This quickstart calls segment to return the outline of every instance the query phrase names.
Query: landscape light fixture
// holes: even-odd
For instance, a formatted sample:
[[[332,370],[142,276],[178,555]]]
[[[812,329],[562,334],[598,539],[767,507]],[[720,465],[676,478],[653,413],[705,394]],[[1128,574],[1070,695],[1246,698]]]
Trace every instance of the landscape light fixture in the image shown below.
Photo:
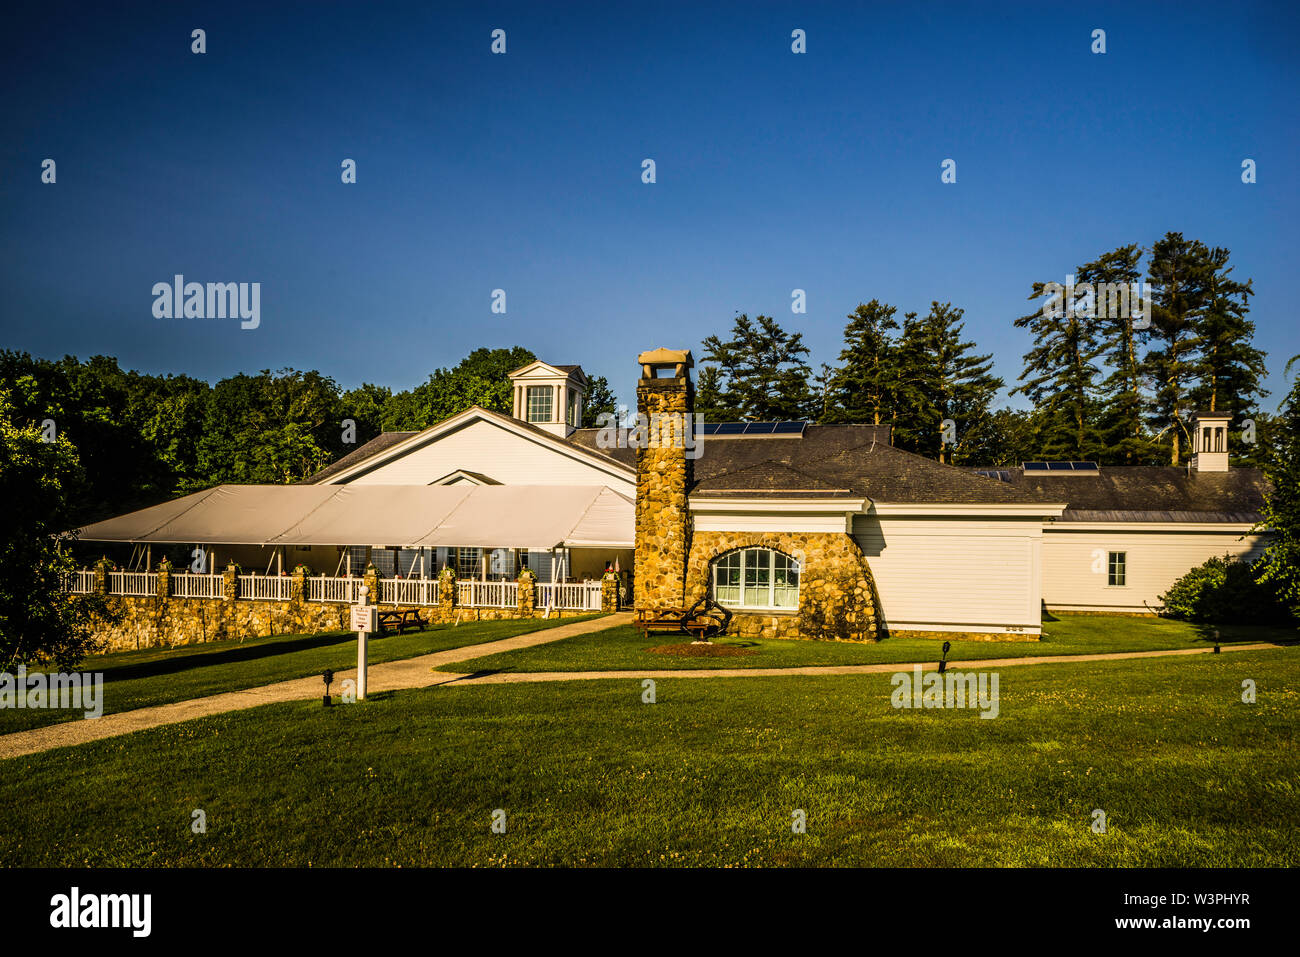
[[[949,652],[951,645],[950,641],[944,641],[942,648],[942,657],[938,665],[938,672],[941,674],[945,673],[947,664],[946,657]]]
[[[329,693],[329,687],[332,682],[334,675],[333,670],[327,669],[323,672],[323,680],[326,688],[326,692],[323,697],[323,706],[328,707],[332,705],[331,697]]]

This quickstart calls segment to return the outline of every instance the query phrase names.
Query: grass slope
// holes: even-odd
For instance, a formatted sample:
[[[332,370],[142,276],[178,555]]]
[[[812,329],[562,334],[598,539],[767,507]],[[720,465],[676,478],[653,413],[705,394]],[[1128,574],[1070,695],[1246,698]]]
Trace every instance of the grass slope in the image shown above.
[[[462,673],[485,671],[583,671],[721,668],[761,668],[935,661],[941,656],[941,642],[930,639],[891,638],[877,643],[858,643],[797,640],[725,640],[719,643],[751,648],[758,654],[715,658],[681,657],[651,653],[648,649],[685,640],[679,636],[658,634],[645,638],[631,626],[566,639],[557,643],[472,659],[440,669]],[[1044,623],[1045,640],[1033,642],[952,641],[949,661],[1052,655],[1139,651],[1205,647],[1215,641],[1208,627],[1165,619],[1080,616]],[[1220,626],[1221,642],[1296,641],[1300,634],[1294,629],[1242,626]]]
[[[279,636],[238,642],[224,641],[87,657],[78,670],[86,673],[104,672],[104,713],[111,713],[217,694],[356,666],[356,635],[347,631],[323,634]],[[423,631],[370,639],[367,646],[370,665],[501,639],[583,620],[578,618],[468,622],[457,626],[437,625]],[[49,709],[0,709],[0,734],[82,718],[84,711]]]
[[[974,711],[892,710],[889,675],[659,680],[656,704],[644,704],[638,680],[442,687],[385,694],[363,705],[324,709],[312,702],[277,704],[0,763],[0,865],[454,865],[889,865],[1294,866],[1300,863],[1300,762],[1296,715],[1300,700],[1300,653],[1280,649],[1191,658],[1010,667],[1000,671],[1000,717],[985,721]],[[192,810],[206,812],[207,834],[190,833]],[[1258,682],[1258,702],[1241,702],[1241,682]],[[1108,814],[1107,834],[1090,830],[1094,808]],[[491,813],[505,810],[507,833],[490,832]],[[796,808],[807,813],[807,834],[790,831]]]

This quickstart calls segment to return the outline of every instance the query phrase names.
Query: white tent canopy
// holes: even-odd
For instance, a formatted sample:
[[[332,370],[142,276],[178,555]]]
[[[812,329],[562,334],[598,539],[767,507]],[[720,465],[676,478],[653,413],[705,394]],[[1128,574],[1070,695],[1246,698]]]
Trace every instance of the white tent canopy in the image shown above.
[[[193,495],[86,526],[76,532],[81,540],[143,543],[273,545],[368,545],[384,547],[459,546],[496,548],[634,547],[634,502],[605,486],[384,486],[372,485],[302,486],[224,485]]]

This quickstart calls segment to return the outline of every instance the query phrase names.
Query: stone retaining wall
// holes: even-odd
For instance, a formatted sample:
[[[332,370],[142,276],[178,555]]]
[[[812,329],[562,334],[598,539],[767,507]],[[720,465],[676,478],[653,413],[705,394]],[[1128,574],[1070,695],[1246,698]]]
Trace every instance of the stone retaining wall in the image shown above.
[[[224,640],[241,640],[287,634],[315,634],[349,629],[350,606],[346,603],[302,601],[303,588],[295,588],[293,601],[245,600],[233,597],[205,598],[106,596],[110,616],[99,624],[98,635],[106,651],[134,650]],[[515,608],[480,608],[456,606],[454,600],[446,600],[436,606],[379,605],[380,610],[416,610],[427,624],[520,619],[545,619],[547,610],[535,607],[533,581],[520,588],[520,601]],[[610,575],[602,588],[602,608],[617,610],[617,579]],[[551,617],[568,618],[596,613],[582,610],[552,610]],[[443,595],[455,595],[454,576],[443,582]]]

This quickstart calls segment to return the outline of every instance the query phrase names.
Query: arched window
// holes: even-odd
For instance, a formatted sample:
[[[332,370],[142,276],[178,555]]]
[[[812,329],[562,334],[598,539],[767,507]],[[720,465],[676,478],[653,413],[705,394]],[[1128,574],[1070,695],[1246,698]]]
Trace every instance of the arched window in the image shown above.
[[[713,596],[722,605],[733,608],[778,609],[798,609],[799,565],[796,559],[775,550],[764,548],[747,548],[730,552],[719,557],[712,563],[711,570]]]

